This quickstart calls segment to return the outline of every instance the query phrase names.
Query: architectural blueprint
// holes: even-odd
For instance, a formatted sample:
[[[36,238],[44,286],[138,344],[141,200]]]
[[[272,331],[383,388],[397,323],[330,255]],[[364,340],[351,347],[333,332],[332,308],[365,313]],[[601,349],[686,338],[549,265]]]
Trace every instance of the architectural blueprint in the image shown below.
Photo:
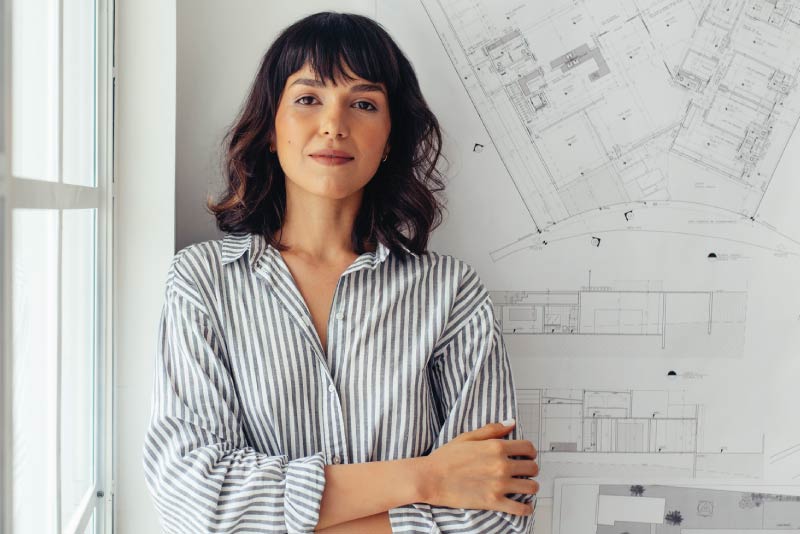
[[[645,483],[632,482],[624,484],[597,480],[559,479],[556,484],[557,491],[552,530],[554,534],[719,534],[783,534],[800,532],[800,496],[796,487],[755,485],[751,486],[695,484]]]
[[[800,484],[800,429],[796,413],[800,400],[800,183],[800,0],[420,0],[419,4],[390,0],[376,3],[377,18],[404,44],[445,134],[448,217],[434,235],[430,248],[462,258],[475,267],[488,288],[515,375],[521,429],[540,451],[541,486],[536,533],[549,533],[548,513],[559,477],[637,477],[641,480],[764,480]],[[682,532],[674,525],[651,524],[646,532]],[[687,533],[704,534],[705,523],[693,523]],[[641,526],[619,532],[645,532]]]
[[[541,497],[549,497],[553,479],[566,476],[585,476],[588,463],[594,476],[618,476],[622,475],[659,476],[671,478],[715,478],[762,479],[764,458],[763,449],[738,451],[706,448],[703,432],[705,421],[703,406],[686,402],[684,393],[675,391],[641,390],[538,390],[518,389],[519,420],[525,438],[533,442],[539,452]]]
[[[800,97],[797,80],[800,69],[800,18],[791,2],[774,0],[649,0],[489,2],[474,0],[426,0],[422,2],[437,31],[529,214],[530,235],[495,250],[498,255],[526,246],[542,246],[575,232],[574,220],[601,210],[612,210],[621,229],[651,205],[678,210],[698,206],[713,220],[752,221],[754,230],[742,238],[798,253],[800,228],[775,229],[760,210],[781,159],[800,118]],[[732,238],[734,226],[698,225],[689,215],[673,213],[661,221],[648,221],[651,232],[659,228]],[[759,230],[763,228],[784,234],[782,239]]]
[[[504,334],[534,336],[530,341],[531,348],[546,350],[546,344],[557,346],[565,355],[580,350],[584,355],[608,353],[612,348],[619,352],[635,350],[658,355],[714,355],[725,356],[740,355],[743,347],[746,319],[746,293],[713,291],[663,291],[653,284],[646,288],[628,289],[601,286],[585,287],[571,291],[492,291],[491,297]],[[594,342],[587,350],[579,336],[591,336]]]

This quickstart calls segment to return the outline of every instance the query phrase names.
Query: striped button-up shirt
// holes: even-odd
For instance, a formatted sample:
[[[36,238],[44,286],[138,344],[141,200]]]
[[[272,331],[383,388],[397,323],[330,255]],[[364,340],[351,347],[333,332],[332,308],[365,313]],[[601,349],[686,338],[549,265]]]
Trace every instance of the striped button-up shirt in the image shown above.
[[[327,350],[323,351],[308,309],[280,253],[258,234],[228,234],[222,239],[191,245],[177,252],[169,268],[157,345],[151,421],[145,439],[143,459],[146,479],[165,531],[172,533],[313,532],[318,521],[326,465],[392,460],[426,455],[463,432],[518,415],[514,383],[501,331],[488,293],[475,270],[462,260],[433,252],[397,255],[380,243],[376,251],[363,253],[341,274],[333,298],[328,325]],[[413,502],[388,511],[393,532],[432,533],[527,533],[532,531],[533,517],[483,510],[448,508]],[[533,495],[512,494],[514,500],[531,503]],[[508,438],[522,439],[519,423]]]

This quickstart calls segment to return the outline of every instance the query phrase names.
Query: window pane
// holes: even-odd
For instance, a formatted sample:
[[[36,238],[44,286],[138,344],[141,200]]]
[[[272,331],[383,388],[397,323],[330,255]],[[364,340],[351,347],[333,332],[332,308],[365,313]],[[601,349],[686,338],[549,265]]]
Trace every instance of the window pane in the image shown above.
[[[51,181],[58,181],[58,33],[57,2],[53,0],[12,0],[12,174],[19,177]]]
[[[94,373],[95,343],[95,304],[96,300],[95,279],[95,209],[90,209],[64,210],[62,217],[62,305],[61,404],[61,501],[62,525],[68,524],[75,514],[82,515],[84,510],[79,509],[80,502],[93,485],[94,429],[93,425],[95,377]]]
[[[94,534],[95,532],[96,511],[94,512],[93,512],[90,520],[87,524],[84,534]]]
[[[6,122],[5,99],[7,87],[5,68],[5,43],[6,19],[5,4],[7,0],[0,0],[0,173],[6,173],[7,169],[5,168],[6,154],[5,126]]]
[[[56,419],[58,415],[56,398],[57,318],[58,210],[16,210],[12,213],[13,234],[12,239],[12,323],[13,327],[12,366],[12,425],[13,449],[12,466],[13,532],[56,533]]]
[[[94,167],[94,146],[95,54],[94,49],[95,29],[94,0],[63,0],[63,179],[65,183],[89,186],[95,186]]]

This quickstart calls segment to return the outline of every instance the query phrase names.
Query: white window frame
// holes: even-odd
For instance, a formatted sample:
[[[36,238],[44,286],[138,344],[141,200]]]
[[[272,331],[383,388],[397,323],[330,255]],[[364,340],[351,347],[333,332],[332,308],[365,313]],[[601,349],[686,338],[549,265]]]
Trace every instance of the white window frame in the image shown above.
[[[94,512],[97,533],[112,533],[113,527],[114,484],[113,414],[114,410],[113,319],[114,304],[113,297],[114,145],[115,55],[115,0],[95,0],[96,34],[96,111],[95,125],[96,139],[96,187],[90,187],[12,177],[12,150],[11,125],[13,108],[11,90],[12,3],[26,0],[0,0],[0,15],[3,27],[0,47],[2,54],[4,112],[5,154],[0,154],[0,205],[4,206],[0,228],[0,377],[0,518],[0,533],[11,534],[12,524],[12,405],[12,286],[11,273],[13,244],[12,211],[18,208],[47,209],[70,209],[93,208],[97,210],[97,277],[95,359],[95,486],[88,491],[81,502],[82,512],[73,524],[60,525],[60,502],[58,508],[59,533],[83,534]],[[57,0],[59,15],[59,33],[61,28],[63,0]],[[58,127],[58,154],[62,153],[62,133]],[[63,89],[63,69],[59,69],[59,95]],[[60,471],[55,478],[60,488]],[[60,360],[57,371],[60,380]]]

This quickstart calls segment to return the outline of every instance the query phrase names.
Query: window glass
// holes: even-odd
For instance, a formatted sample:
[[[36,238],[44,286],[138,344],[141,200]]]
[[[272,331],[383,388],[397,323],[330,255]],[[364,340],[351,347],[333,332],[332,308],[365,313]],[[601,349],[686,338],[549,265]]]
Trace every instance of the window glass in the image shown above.
[[[4,45],[0,43],[0,173],[4,174],[7,173],[6,164],[6,141],[5,137],[6,133],[6,101],[7,83],[5,69],[5,54]],[[0,0],[0,28],[5,33],[6,24],[5,0]],[[4,39],[4,35],[0,32],[0,38]]]
[[[95,532],[96,512],[93,512],[90,520],[87,525],[85,531],[84,529],[84,534],[94,534]]]
[[[14,2],[12,12],[12,174],[17,177],[51,181],[58,181],[58,117],[59,113],[58,50],[58,29],[57,2],[53,0],[26,0]]]
[[[57,492],[55,477],[56,472],[57,384],[56,361],[57,356],[58,238],[58,210],[27,210],[17,209],[12,212],[12,435],[12,482],[13,532],[55,533]]]
[[[94,73],[95,65],[94,39],[95,31],[95,11],[94,0],[63,0],[63,163],[62,174],[64,183],[91,186],[96,186],[94,171],[95,79]]]
[[[60,412],[61,416],[61,501],[62,525],[68,524],[75,515],[81,516],[84,512],[79,506],[86,493],[94,488],[93,477],[94,440],[93,431],[95,378],[96,294],[95,209],[90,209],[64,210],[62,217],[63,230],[62,243],[61,390]]]

